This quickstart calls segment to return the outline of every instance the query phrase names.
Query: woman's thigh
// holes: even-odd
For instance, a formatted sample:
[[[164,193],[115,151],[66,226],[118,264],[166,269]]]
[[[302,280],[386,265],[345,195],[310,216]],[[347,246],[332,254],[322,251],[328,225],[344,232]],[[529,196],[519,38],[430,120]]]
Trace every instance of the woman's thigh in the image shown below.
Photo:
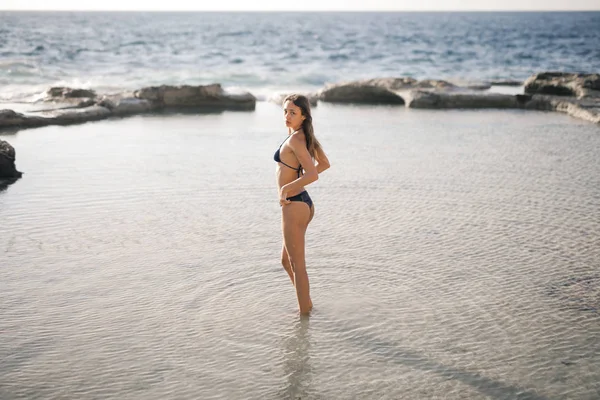
[[[295,258],[301,257],[304,258],[304,238],[307,226],[311,218],[312,211],[307,204],[300,202],[293,202],[284,206],[282,212],[282,227],[284,243],[285,248],[289,257],[293,262]]]

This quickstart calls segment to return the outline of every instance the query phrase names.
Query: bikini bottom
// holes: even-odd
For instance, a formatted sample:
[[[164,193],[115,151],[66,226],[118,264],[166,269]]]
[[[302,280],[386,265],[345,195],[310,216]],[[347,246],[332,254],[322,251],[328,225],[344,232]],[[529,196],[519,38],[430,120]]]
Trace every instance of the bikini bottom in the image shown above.
[[[312,208],[313,203],[307,191],[304,191],[292,197],[288,197],[287,200],[291,201],[295,201],[304,202],[310,207],[308,208]]]

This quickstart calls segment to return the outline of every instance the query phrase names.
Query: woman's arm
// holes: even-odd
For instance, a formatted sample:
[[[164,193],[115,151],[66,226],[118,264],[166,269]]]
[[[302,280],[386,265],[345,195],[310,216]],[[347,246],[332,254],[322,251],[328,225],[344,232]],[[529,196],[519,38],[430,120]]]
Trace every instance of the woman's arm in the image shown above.
[[[326,170],[326,169],[330,168],[330,164],[328,159],[326,155],[322,149],[318,149],[316,152],[315,157],[317,173],[319,174]]]
[[[288,192],[293,192],[317,180],[318,180],[318,171],[309,153],[304,140],[296,136],[292,136],[288,143],[305,172],[301,177],[283,186],[280,191],[280,200],[285,199]]]

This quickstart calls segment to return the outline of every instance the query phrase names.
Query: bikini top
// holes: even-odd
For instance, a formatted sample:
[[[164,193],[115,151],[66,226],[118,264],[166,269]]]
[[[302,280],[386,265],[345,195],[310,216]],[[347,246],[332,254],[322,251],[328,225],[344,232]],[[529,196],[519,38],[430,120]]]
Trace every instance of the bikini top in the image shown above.
[[[302,169],[302,167],[300,164],[298,168],[295,168],[287,164],[281,160],[280,155],[280,150],[283,144],[288,140],[291,135],[282,142],[277,150],[274,155],[274,159],[275,161],[284,165],[289,168],[294,170],[298,172],[298,177],[300,177]],[[292,134],[295,133],[294,131]]]

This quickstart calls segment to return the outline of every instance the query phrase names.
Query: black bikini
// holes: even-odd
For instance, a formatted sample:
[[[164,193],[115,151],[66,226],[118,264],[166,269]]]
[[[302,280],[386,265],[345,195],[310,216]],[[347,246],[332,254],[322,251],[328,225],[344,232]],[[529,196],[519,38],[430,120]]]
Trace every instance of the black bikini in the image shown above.
[[[293,170],[297,171],[298,176],[300,178],[302,169],[301,165],[300,164],[298,168],[295,168],[283,162],[280,157],[280,150],[283,144],[287,141],[289,137],[282,142],[277,150],[274,155],[274,159],[275,161],[284,165]]]
[[[289,137],[288,136],[281,144],[277,150],[274,155],[274,160],[277,162],[282,164],[287,167],[296,171],[299,178],[302,174],[302,167],[300,164],[298,168],[292,167],[281,160],[280,155],[280,150],[282,146]],[[311,209],[313,204],[313,203],[307,191],[306,190],[296,195],[286,199],[292,201],[296,201],[305,202]]]
[[[295,201],[304,202],[310,207],[308,208],[312,208],[313,203],[311,198],[306,190],[304,190],[304,191],[294,196],[286,198],[290,201]]]

